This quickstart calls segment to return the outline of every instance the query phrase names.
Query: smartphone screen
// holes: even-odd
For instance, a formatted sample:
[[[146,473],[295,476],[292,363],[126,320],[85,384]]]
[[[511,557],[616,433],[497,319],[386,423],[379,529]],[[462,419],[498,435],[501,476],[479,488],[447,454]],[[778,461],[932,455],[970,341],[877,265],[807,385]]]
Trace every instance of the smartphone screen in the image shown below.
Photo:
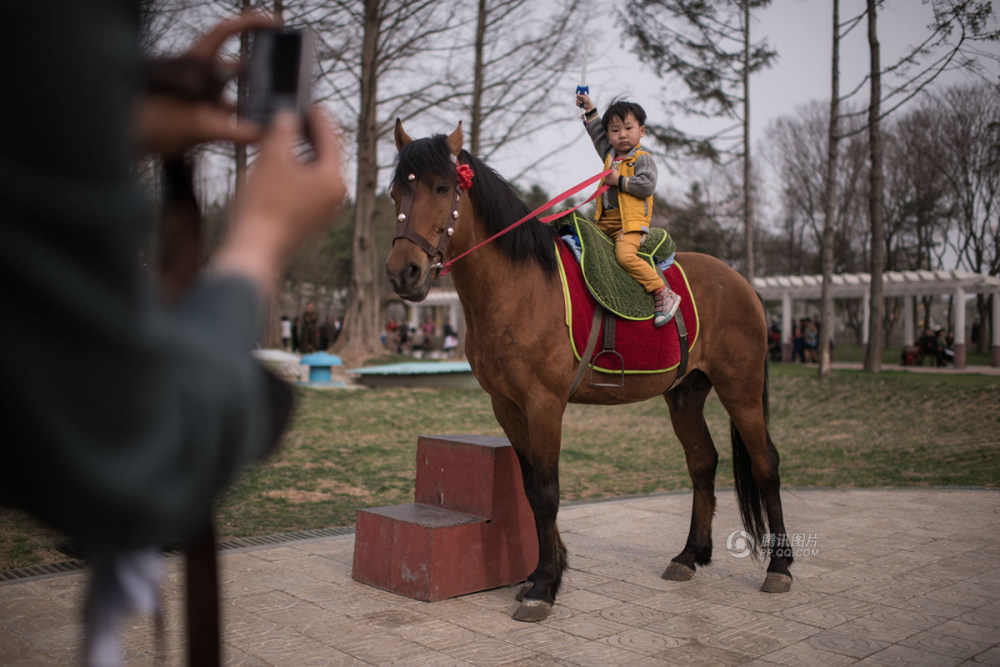
[[[252,37],[246,72],[248,86],[247,103],[244,116],[261,124],[268,124],[275,112],[281,109],[294,109],[305,117],[311,96],[312,72],[312,41],[308,32],[293,30],[272,30],[254,30]]]
[[[273,75],[272,88],[276,93],[294,93],[298,90],[300,62],[302,54],[300,33],[276,33],[274,40],[273,49],[271,55],[271,70]]]

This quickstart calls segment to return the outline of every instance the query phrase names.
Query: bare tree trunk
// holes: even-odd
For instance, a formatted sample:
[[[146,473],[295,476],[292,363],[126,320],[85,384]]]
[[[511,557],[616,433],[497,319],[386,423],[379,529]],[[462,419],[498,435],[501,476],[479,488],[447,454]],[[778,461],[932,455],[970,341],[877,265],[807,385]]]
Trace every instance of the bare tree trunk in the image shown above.
[[[871,88],[869,108],[870,180],[869,207],[871,232],[870,271],[870,311],[868,344],[865,352],[864,369],[877,372],[881,370],[881,353],[883,345],[883,323],[885,308],[883,293],[883,273],[886,253],[882,198],[884,186],[882,137],[880,121],[881,95],[881,80],[880,49],[877,31],[877,0],[867,0],[868,16],[868,38],[870,51]]]
[[[248,163],[247,145],[237,144],[235,148],[235,164],[236,170],[235,174],[234,193],[239,194],[245,181]],[[246,78],[241,72],[237,81],[237,107],[241,111],[246,109],[247,101],[247,83]],[[249,33],[245,31],[239,34],[239,54],[241,62],[245,62],[248,54],[249,46]],[[252,8],[251,0],[241,0],[241,11],[245,12]]]
[[[364,29],[361,62],[361,104],[358,123],[356,203],[352,249],[352,264],[349,293],[342,336],[339,340],[338,353],[355,361],[379,354],[381,350],[378,325],[379,309],[376,270],[375,214],[377,179],[377,126],[376,119],[377,87],[376,64],[381,17],[379,0],[364,0]]]
[[[746,278],[753,287],[755,279],[754,242],[754,227],[752,203],[752,168],[750,150],[750,45],[750,0],[744,0],[743,5],[744,35],[743,72],[743,151],[744,155],[743,168],[744,195],[743,206],[745,233],[746,271]]]
[[[828,139],[826,172],[824,194],[824,223],[822,235],[821,261],[822,273],[821,306],[821,319],[819,333],[819,367],[818,372],[820,379],[829,377],[831,368],[830,341],[832,337],[834,312],[832,292],[832,280],[834,256],[834,228],[836,217],[837,182],[836,177],[839,137],[839,22],[839,0],[832,0],[833,7],[832,38],[831,95],[828,130]]]
[[[280,300],[281,290],[279,287],[274,293],[267,307],[267,311],[264,315],[265,320],[262,344],[264,348],[277,349],[283,349],[283,343],[281,336],[281,311]],[[283,8],[283,0],[274,0],[273,13],[278,20],[282,20]],[[244,148],[244,171],[246,168],[246,153]],[[241,50],[244,42],[241,41]],[[243,39],[243,33],[240,38]]]
[[[282,349],[283,345],[280,324],[281,311],[280,298],[281,290],[279,286],[269,301],[262,315],[262,321],[259,342],[262,347],[272,349]],[[246,146],[236,146],[236,177],[235,189],[238,193],[245,182],[248,165],[248,156]],[[240,50],[241,60],[245,62],[249,46],[249,34],[243,31],[240,35]],[[238,81],[238,102],[245,107],[247,95],[247,87],[242,75]],[[282,16],[283,6],[282,0],[275,0],[273,10],[276,17],[280,20]],[[245,12],[251,5],[250,0],[241,0],[242,8]]]
[[[473,92],[470,142],[469,151],[474,155],[480,155],[480,144],[482,113],[482,102],[484,86],[484,48],[487,12],[487,0],[479,0],[475,41],[474,81]]]

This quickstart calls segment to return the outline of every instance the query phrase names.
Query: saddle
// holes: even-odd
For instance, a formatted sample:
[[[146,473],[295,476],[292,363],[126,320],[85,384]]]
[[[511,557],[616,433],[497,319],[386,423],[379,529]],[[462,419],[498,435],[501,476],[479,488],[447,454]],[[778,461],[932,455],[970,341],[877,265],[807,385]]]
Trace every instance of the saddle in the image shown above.
[[[665,230],[657,230],[647,238],[640,252],[663,273],[664,281],[683,298],[672,325],[657,329],[652,326],[653,298],[618,266],[614,254],[614,244],[594,224],[582,217],[575,215],[565,221],[560,219],[558,229],[564,242],[556,242],[565,297],[567,325],[574,354],[581,362],[572,383],[570,396],[577,390],[588,367],[592,386],[623,386],[625,374],[662,373],[677,369],[677,383],[684,375],[689,351],[697,337],[699,325],[697,310],[683,268],[673,260],[675,245]],[[617,382],[594,381],[594,370],[617,375]]]
[[[615,243],[591,221],[575,213],[558,220],[558,232],[578,257],[585,282],[596,300],[607,310],[620,318],[631,320],[642,320],[651,318],[654,313],[654,298],[618,265],[615,255]],[[638,253],[640,257],[652,265],[661,273],[667,270],[673,262],[676,245],[665,229],[655,227],[650,229]]]

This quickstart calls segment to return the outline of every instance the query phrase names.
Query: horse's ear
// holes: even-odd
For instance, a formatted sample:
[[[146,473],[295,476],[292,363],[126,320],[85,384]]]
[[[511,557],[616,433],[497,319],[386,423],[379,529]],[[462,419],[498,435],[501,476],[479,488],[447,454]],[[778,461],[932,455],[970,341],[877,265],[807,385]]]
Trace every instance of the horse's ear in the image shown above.
[[[397,151],[401,151],[405,146],[412,142],[412,140],[405,132],[402,125],[401,119],[397,118],[395,125],[394,134],[395,144],[397,148]]]
[[[460,120],[457,127],[447,138],[447,144],[452,154],[457,157],[460,153],[462,149],[463,139],[462,123]]]

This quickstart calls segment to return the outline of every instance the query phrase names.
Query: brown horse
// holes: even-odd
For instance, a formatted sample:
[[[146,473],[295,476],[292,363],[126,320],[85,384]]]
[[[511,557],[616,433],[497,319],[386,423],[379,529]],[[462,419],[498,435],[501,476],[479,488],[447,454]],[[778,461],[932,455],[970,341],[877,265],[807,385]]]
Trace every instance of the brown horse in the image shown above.
[[[495,415],[519,458],[526,494],[534,515],[539,547],[538,565],[519,592],[515,620],[538,621],[549,615],[566,565],[566,550],[555,522],[560,499],[558,470],[563,414],[568,401],[589,404],[622,404],[664,395],[675,432],[683,446],[693,486],[693,512],[687,543],[662,574],[665,580],[690,580],[698,566],[710,564],[712,552],[711,525],[715,507],[714,484],[718,455],[702,413],[705,400],[713,386],[730,417],[736,488],[742,519],[753,546],[771,555],[762,591],[781,592],[790,589],[790,558],[779,492],[778,454],[767,431],[767,327],[762,304],[749,284],[726,264],[706,255],[678,252],[698,305],[701,325],[684,375],[673,389],[676,372],[628,376],[621,388],[595,387],[585,382],[571,398],[570,387],[578,363],[570,345],[555,251],[556,236],[550,227],[532,219],[454,263],[452,276],[465,313],[466,351],[474,376],[490,395]],[[530,211],[506,182],[482,162],[462,149],[461,123],[451,135],[411,140],[397,119],[394,138],[399,152],[391,189],[397,212],[397,235],[385,264],[389,280],[399,297],[417,302],[425,298],[443,263],[502,230]],[[474,175],[470,189],[458,176],[458,165],[469,165]]]

